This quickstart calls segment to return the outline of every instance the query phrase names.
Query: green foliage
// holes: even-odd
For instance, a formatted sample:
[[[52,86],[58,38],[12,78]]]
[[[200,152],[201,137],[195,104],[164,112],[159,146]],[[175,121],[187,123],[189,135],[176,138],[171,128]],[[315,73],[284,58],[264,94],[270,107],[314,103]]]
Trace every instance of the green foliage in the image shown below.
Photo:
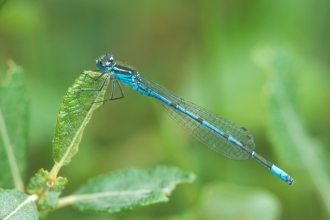
[[[67,179],[62,177],[57,177],[56,180],[50,178],[49,172],[42,169],[41,169],[31,178],[30,178],[26,191],[30,194],[35,194],[39,195],[38,205],[39,209],[43,211],[48,210],[53,210],[57,207],[58,201],[58,199],[62,191],[67,183]],[[50,187],[49,192],[45,193],[43,192],[44,188],[47,184]]]
[[[37,198],[35,195],[29,196],[26,194],[20,191],[16,190],[6,190],[0,189],[0,218],[4,220],[20,220],[25,219],[30,220],[34,220],[38,219],[38,213],[37,208],[34,202]]]
[[[37,193],[40,189],[41,188],[46,184],[48,175],[49,175],[49,172],[42,170],[44,169],[39,169],[39,171],[34,175],[36,176],[31,177],[27,186],[27,190],[26,191],[31,194]]]
[[[9,63],[9,69],[5,74],[1,74],[0,81],[0,168],[0,188],[15,188],[19,190],[23,190],[23,181],[26,175],[27,157],[27,146],[29,105],[25,87],[23,80],[23,73],[22,69],[11,61]]]
[[[107,212],[116,212],[132,210],[134,208],[160,202],[167,202],[168,200],[167,196],[169,196],[177,184],[184,183],[191,183],[195,178],[194,174],[182,171],[174,167],[158,166],[152,169],[143,171],[135,169],[124,170],[104,175],[91,179],[80,187],[74,194],[71,199],[74,207],[82,211]]]
[[[104,89],[100,92],[83,92],[82,89],[99,89],[103,82],[105,76],[97,81],[93,80],[91,77],[96,77],[98,73],[91,71],[86,71],[78,77],[72,87],[69,88],[66,93],[61,104],[58,115],[53,143],[53,153],[54,161],[60,165],[60,166],[68,164],[73,156],[78,152],[78,147],[82,137],[83,132],[92,115],[93,111],[101,105],[106,89]],[[107,87],[108,81],[107,83],[104,88],[108,88]]]
[[[0,216],[4,219],[38,219],[38,212],[43,215],[50,211],[64,206],[71,205],[81,211],[110,212],[118,212],[156,203],[168,201],[167,197],[174,189],[177,184],[187,182],[191,183],[195,178],[194,174],[181,171],[173,167],[160,166],[146,171],[140,171],[136,169],[124,170],[94,178],[84,184],[71,196],[60,198],[61,193],[68,181],[67,178],[59,177],[57,175],[61,167],[68,164],[73,156],[78,152],[78,147],[82,138],[83,132],[92,115],[93,111],[101,105],[108,81],[102,91],[82,91],[99,89],[103,82],[104,77],[97,81],[93,80],[101,73],[90,71],[86,71],[79,76],[71,87],[67,90],[59,110],[55,133],[53,151],[55,164],[50,173],[42,168],[29,180],[26,190],[30,195],[23,193],[23,184],[21,178],[23,171],[19,171],[18,164],[25,169],[26,155],[26,126],[28,109],[21,68],[11,63],[11,67],[1,85],[0,129],[1,133],[0,146],[3,168],[0,173],[2,187],[9,188],[17,188],[21,190],[0,190]],[[6,175],[14,179],[13,184],[5,180]]]
[[[229,184],[226,188],[233,189],[233,194],[227,196],[228,200],[237,197],[235,185],[243,187],[248,191],[270,194],[278,200],[281,209],[275,209],[277,219],[329,219],[328,191],[330,130],[330,42],[329,15],[330,1],[198,1],[180,0],[158,1],[151,0],[141,1],[39,1],[14,0],[6,2],[0,11],[0,37],[2,46],[0,52],[0,77],[2,81],[5,68],[4,61],[11,57],[24,68],[27,91],[30,99],[29,156],[28,174],[33,174],[42,167],[50,171],[53,162],[50,142],[53,138],[57,112],[65,91],[83,69],[93,69],[93,61],[104,52],[114,53],[116,60],[130,65],[144,76],[184,98],[249,129],[253,135],[258,153],[290,174],[295,179],[295,185],[288,187],[252,159],[244,161],[232,161],[212,152],[185,133],[183,129],[175,124],[154,100],[144,97],[123,85],[124,99],[105,104],[97,110],[87,127],[79,148],[79,152],[59,174],[70,180],[61,196],[68,196],[87,178],[114,170],[130,167],[152,167],[156,164],[170,164],[195,173],[199,180],[192,185],[179,187],[170,198],[170,202],[141,208],[132,212],[95,215],[76,211],[70,208],[59,209],[47,216],[49,220],[66,219],[190,219],[202,219],[193,211],[214,199],[204,188],[212,183],[221,185],[220,180]],[[11,172],[4,165],[2,146],[0,156],[1,187],[15,188]],[[263,59],[256,64],[249,57],[254,50],[261,47],[259,59]],[[237,210],[248,205],[236,202],[224,211]],[[273,45],[269,52],[263,52],[263,45]],[[59,177],[52,176],[49,180],[56,181]],[[24,174],[20,177],[26,182]]]
[[[31,178],[30,178],[26,191],[31,194],[38,193],[39,189],[43,187],[47,182],[51,182],[51,190],[57,192],[61,192],[64,188],[67,182],[67,179],[62,177],[57,177],[57,179],[55,180],[49,178],[49,172],[42,169],[41,169]]]

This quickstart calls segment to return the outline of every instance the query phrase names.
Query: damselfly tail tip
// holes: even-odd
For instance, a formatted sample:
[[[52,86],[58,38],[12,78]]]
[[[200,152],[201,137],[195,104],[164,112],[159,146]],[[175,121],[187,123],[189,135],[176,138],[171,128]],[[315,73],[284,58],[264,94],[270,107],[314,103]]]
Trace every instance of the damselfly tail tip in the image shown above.
[[[289,185],[292,185],[294,181],[292,177],[285,172],[284,171],[273,164],[272,165],[270,169],[272,172],[284,181]]]
[[[287,181],[288,185],[293,185],[294,181],[292,177],[288,175],[286,178],[286,183]]]

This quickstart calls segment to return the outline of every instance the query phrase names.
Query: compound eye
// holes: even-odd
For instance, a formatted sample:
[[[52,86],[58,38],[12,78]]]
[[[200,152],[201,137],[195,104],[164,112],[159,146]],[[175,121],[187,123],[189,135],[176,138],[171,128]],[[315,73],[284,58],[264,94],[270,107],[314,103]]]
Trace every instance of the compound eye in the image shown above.
[[[108,62],[104,62],[100,61],[100,65],[105,68],[108,66]]]
[[[112,68],[111,67],[114,63],[114,56],[111,54],[106,54],[102,56],[97,60],[96,59],[96,64],[98,68],[102,71],[106,71],[108,68]]]
[[[106,70],[106,63],[104,62],[101,61],[103,60],[97,60],[96,64],[99,69],[99,70],[104,71]]]

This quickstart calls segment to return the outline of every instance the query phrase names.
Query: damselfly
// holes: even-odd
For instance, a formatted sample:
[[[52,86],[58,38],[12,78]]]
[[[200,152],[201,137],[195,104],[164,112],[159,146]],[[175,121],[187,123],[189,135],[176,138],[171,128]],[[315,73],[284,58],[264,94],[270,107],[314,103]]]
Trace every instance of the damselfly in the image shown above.
[[[141,76],[136,70],[116,63],[112,54],[105,54],[95,61],[97,66],[102,72],[98,77],[93,79],[96,81],[100,79],[106,74],[104,81],[99,89],[95,90],[83,90],[86,91],[101,91],[108,80],[112,78],[112,88],[110,97],[107,101],[123,98],[124,96],[120,82],[126,84],[142,94],[148,96],[152,97],[159,101],[166,111],[173,119],[193,136],[201,142],[213,150],[231,159],[240,160],[245,160],[250,156],[262,164],[288,184],[292,185],[294,181],[287,173],[259,155],[254,151],[255,146],[252,134],[246,128],[225,119],[197,105],[180,98],[165,88]],[[121,93],[120,97],[114,97],[114,89],[117,84]]]

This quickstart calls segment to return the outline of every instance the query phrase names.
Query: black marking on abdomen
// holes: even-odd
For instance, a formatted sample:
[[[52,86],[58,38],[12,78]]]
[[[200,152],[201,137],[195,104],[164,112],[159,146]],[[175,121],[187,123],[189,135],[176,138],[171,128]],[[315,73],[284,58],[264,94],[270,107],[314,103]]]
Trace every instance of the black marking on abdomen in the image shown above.
[[[172,102],[171,101],[170,106],[171,106],[176,109],[177,108],[177,104],[176,104]]]
[[[198,118],[197,121],[201,124],[205,121],[201,118]]]

